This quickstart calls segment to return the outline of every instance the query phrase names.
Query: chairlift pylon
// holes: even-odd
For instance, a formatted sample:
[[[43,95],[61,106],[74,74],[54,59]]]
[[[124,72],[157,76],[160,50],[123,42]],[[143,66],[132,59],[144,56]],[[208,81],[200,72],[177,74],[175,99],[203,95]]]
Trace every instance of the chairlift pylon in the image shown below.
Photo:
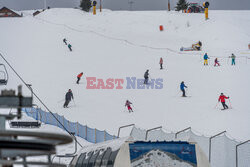
[[[0,67],[3,67],[3,71],[2,69],[0,69],[0,73],[4,75],[0,76],[0,85],[7,85],[8,81],[8,73],[6,68],[4,64],[0,64]]]

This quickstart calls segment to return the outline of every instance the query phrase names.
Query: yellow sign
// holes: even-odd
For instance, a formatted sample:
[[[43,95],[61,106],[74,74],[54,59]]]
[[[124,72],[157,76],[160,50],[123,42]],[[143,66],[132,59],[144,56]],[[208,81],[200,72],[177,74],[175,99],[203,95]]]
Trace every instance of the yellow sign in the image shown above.
[[[96,6],[93,6],[93,15],[96,15]]]

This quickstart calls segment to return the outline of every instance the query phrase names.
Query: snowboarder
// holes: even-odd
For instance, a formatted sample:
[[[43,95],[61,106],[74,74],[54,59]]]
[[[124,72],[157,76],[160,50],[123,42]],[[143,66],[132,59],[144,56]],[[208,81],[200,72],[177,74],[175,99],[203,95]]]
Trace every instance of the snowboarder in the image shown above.
[[[182,81],[180,85],[180,90],[183,92],[182,97],[186,97],[185,92],[185,88],[187,88],[187,87],[184,83],[184,81]]]
[[[67,41],[65,37],[63,40],[63,41],[65,44],[66,45],[67,45]]]
[[[208,65],[208,60],[209,58],[206,52],[203,58],[204,58],[204,65]]]
[[[72,45],[70,44],[68,44],[68,47],[71,52],[72,50]]]
[[[230,65],[235,65],[235,60],[236,56],[232,53],[232,57],[231,55],[232,60],[232,64]]]
[[[220,65],[218,59],[217,58],[213,61],[215,62],[214,66],[218,65],[219,67]]]
[[[130,114],[131,111],[132,113],[133,111],[131,105],[132,103],[128,100],[126,100],[125,107],[127,107],[127,108]]]
[[[160,69],[163,69],[163,60],[161,56],[160,60],[159,65],[160,63]]]
[[[74,99],[73,96],[72,90],[70,89],[69,89],[65,96],[65,102],[63,106],[65,108],[67,108],[69,103],[71,100],[72,99]]]
[[[224,109],[228,109],[228,107],[225,103],[225,99],[229,99],[229,97],[226,97],[222,92],[221,95],[219,97],[218,102],[221,102]]]
[[[77,82],[75,83],[79,84],[79,82],[83,74],[83,72],[81,72],[81,73],[77,75]]]
[[[144,75],[144,80],[145,78],[144,83],[144,84],[148,84],[149,72],[149,70],[147,70]]]

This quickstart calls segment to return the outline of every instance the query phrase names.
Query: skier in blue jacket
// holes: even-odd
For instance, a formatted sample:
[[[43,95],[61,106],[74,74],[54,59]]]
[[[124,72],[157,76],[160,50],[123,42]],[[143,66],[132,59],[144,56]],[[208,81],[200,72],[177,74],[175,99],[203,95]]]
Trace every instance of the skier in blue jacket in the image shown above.
[[[207,53],[205,53],[204,58],[204,65],[208,65],[208,61],[209,57],[208,57]]]
[[[184,81],[182,81],[180,85],[180,88],[183,93],[182,97],[186,97],[185,92],[185,88],[187,88],[187,87],[184,83]]]

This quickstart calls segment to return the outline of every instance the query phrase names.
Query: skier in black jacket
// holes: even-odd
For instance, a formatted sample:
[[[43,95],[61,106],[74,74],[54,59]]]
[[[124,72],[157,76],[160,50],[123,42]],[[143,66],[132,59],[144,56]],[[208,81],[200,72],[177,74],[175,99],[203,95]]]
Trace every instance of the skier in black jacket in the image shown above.
[[[67,108],[69,103],[71,100],[71,99],[75,99],[73,98],[73,94],[71,90],[72,89],[69,89],[65,96],[65,102],[63,106],[65,108]]]
[[[144,80],[145,78],[144,83],[144,84],[148,84],[149,72],[149,70],[147,70],[144,75]]]

